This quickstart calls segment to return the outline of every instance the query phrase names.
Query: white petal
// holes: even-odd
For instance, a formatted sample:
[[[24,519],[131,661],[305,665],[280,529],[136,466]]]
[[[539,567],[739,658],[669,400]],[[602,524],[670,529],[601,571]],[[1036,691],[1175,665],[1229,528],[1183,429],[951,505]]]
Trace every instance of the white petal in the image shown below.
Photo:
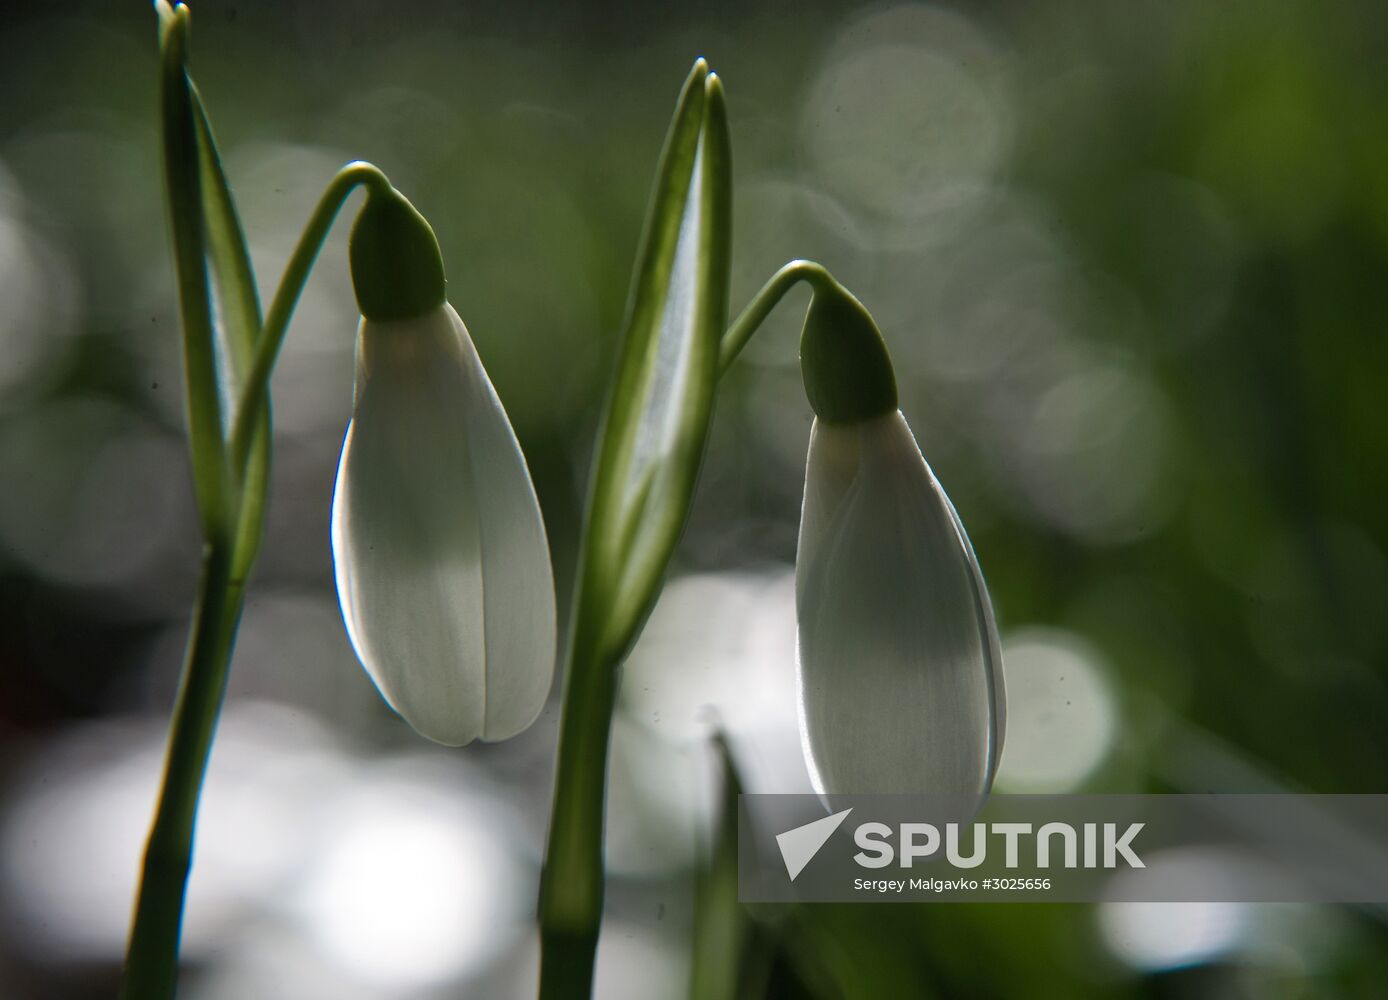
[[[930,470],[900,413],[846,428],[816,424],[811,439],[797,568],[797,600],[800,636],[799,667],[803,737],[820,792],[945,794],[975,800],[987,792],[996,766],[1003,695],[993,613],[971,549],[949,501]]]
[[[448,305],[419,320],[382,323],[363,321],[359,335],[357,395],[339,467],[333,505],[333,545],[339,601],[355,651],[384,697],[415,729],[442,744],[463,745],[474,739],[501,740],[524,730],[542,709],[553,672],[555,645],[554,592],[545,532],[531,480],[513,430],[460,319]]]
[[[990,750],[989,786],[995,777],[1000,763],[1006,728],[1006,689],[999,635],[991,599],[973,548],[956,510],[935,479],[936,487],[945,501],[968,560],[977,616],[980,629],[987,638],[986,652],[988,680],[992,697],[994,734]]]
[[[557,624],[553,581],[546,532],[531,478],[516,435],[460,318],[449,305],[448,310],[457,328],[465,364],[472,376],[476,391],[466,394],[468,434],[481,531],[485,608],[486,660],[486,711],[482,739],[489,741],[505,740],[527,729],[541,711],[550,688],[555,660]]]

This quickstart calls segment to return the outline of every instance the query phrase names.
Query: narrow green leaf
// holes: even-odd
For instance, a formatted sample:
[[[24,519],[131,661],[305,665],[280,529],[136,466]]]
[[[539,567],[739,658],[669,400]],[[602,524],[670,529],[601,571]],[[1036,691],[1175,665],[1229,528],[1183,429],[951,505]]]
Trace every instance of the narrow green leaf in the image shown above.
[[[190,95],[197,131],[200,166],[200,185],[203,202],[205,255],[212,268],[220,321],[215,342],[223,418],[223,439],[231,437],[231,420],[253,360],[256,343],[263,325],[261,307],[245,235],[210,123],[196,86],[190,83]],[[270,458],[270,418],[268,398],[258,409],[254,436],[244,469],[230,469],[230,476],[240,487],[233,575],[240,579],[248,572],[258,550],[262,534]]]
[[[609,404],[597,464],[584,569],[585,605],[607,613],[600,643],[605,656],[616,657],[629,645],[651,607],[688,512],[706,440],[718,370],[719,342],[726,323],[730,252],[731,188],[730,144],[721,85],[699,59],[684,86],[663,151],[637,263],[615,387]]]
[[[743,788],[727,739],[721,732],[713,740],[721,766],[722,785],[719,811],[714,820],[713,837],[705,867],[700,870],[695,901],[693,946],[689,1000],[736,1000],[743,992],[741,987],[752,971],[747,966],[748,951],[753,937],[747,912],[737,897],[738,798]]]
[[[227,475],[211,296],[205,259],[199,147],[191,87],[185,71],[189,16],[186,6],[159,5],[161,39],[160,114],[165,177],[182,324],[189,443],[199,512],[206,539],[220,537],[227,531],[228,509]]]
[[[200,180],[205,226],[204,233],[206,256],[212,268],[223,335],[218,345],[225,353],[219,360],[225,374],[239,383],[249,367],[262,322],[260,302],[244,232],[222,164],[219,150],[197,88],[190,83],[190,95],[197,133],[200,167]]]

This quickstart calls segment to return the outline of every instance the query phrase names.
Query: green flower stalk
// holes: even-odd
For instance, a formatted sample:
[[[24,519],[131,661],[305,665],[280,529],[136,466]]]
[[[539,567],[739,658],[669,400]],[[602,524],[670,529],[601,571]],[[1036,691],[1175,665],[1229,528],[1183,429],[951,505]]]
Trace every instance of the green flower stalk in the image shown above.
[[[608,751],[620,666],[654,604],[687,515],[706,440],[718,376],[730,268],[731,194],[730,143],[721,84],[700,58],[684,84],[662,153],[637,261],[618,367],[595,460],[569,641],[552,814],[540,894],[541,953],[540,995],[543,1000],[590,997],[604,894],[603,823]]]
[[[326,235],[347,197],[361,184],[380,197],[393,191],[383,174],[370,164],[350,163],[331,181],[310,219],[263,319],[243,231],[206,112],[186,69],[190,15],[187,6],[155,0],[159,23],[161,148],[181,318],[189,450],[204,546],[203,564],[170,731],[167,754],[152,827],[145,848],[121,987],[124,1000],[164,1000],[175,995],[182,919],[203,781],[220,713],[247,583],[263,537],[270,454],[269,378],[292,315]],[[220,343],[214,332],[214,298],[225,336]]]
[[[269,460],[269,412],[262,398],[244,412],[245,444],[238,461],[230,463],[219,385],[240,386],[261,327],[260,310],[243,234],[207,117],[185,68],[190,17],[186,6],[157,2],[161,59],[159,104],[164,171],[181,318],[189,450],[204,546],[203,564],[169,736],[168,749],[153,823],[146,843],[121,989],[127,1000],[161,1000],[174,994],[183,909],[202,782],[218,719],[247,579],[260,548]],[[224,350],[219,350],[212,322],[214,288],[217,293],[226,335]]]
[[[810,303],[801,342],[801,364],[807,396],[816,414],[810,440],[797,556],[798,680],[803,745],[815,785],[821,794],[858,793],[931,794],[977,805],[987,793],[997,769],[1005,726],[1004,677],[993,609],[975,554],[957,512],[930,468],[898,407],[894,374],[881,334],[862,304],[838,286],[825,286]]]
[[[508,739],[529,727],[542,709],[552,681],[556,646],[555,596],[545,529],[528,468],[513,429],[461,320],[445,299],[444,267],[432,229],[402,196],[389,192],[370,195],[351,233],[351,272],[363,317],[358,334],[354,410],[341,455],[332,506],[332,544],[339,602],[355,652],[386,701],[421,734],[447,746]]]

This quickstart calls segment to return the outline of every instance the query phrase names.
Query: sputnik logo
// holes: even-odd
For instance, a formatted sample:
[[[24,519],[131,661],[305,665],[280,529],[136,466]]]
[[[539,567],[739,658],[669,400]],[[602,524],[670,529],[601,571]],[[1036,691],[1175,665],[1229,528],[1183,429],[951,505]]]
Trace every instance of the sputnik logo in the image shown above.
[[[789,877],[792,883],[819,851],[853,809],[849,808],[840,812],[778,834],[776,838]]]

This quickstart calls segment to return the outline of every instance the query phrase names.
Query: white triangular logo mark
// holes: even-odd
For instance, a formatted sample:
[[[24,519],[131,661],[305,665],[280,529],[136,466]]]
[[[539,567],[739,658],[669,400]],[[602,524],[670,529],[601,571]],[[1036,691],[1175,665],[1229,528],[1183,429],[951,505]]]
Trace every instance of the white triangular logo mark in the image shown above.
[[[776,839],[790,879],[792,883],[823,846],[852,810],[851,808],[776,835]]]

